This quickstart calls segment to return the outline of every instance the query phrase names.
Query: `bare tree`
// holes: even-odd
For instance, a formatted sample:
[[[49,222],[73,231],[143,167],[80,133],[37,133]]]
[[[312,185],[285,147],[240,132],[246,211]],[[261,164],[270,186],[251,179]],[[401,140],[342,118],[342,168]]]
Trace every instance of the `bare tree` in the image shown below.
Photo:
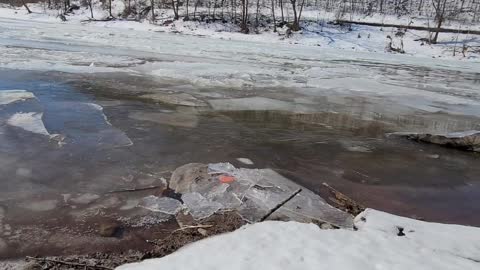
[[[433,38],[430,42],[435,44],[436,42],[437,44],[438,37],[440,30],[441,26],[445,19],[445,13],[447,4],[447,0],[432,0],[433,8],[434,6],[435,16],[435,20],[437,24],[436,25],[435,34]]]

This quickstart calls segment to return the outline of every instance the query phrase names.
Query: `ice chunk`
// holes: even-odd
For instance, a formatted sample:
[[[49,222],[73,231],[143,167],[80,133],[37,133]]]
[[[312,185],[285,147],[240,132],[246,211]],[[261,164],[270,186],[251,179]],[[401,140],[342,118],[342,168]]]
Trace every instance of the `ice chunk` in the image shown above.
[[[167,214],[174,215],[179,212],[182,208],[182,203],[179,201],[172,198],[164,197],[158,197],[151,195],[151,196],[144,197],[139,205],[139,206],[154,212],[159,212]]]
[[[233,174],[236,169],[233,165],[227,162],[228,163],[213,163],[208,165],[208,173],[211,174],[218,174],[222,173],[227,174]]]
[[[187,193],[182,195],[182,199],[185,205],[194,219],[199,220],[206,218],[212,215],[216,212],[223,208],[222,204],[215,202],[209,200],[197,192]]]
[[[50,134],[45,127],[42,119],[43,113],[39,112],[29,112],[25,113],[16,113],[7,120],[7,124],[13,126],[18,127],[30,132],[47,136],[50,136]]]
[[[18,101],[23,101],[29,99],[35,98],[34,94],[30,92],[23,90],[2,90],[4,91],[0,91],[0,105],[4,105],[12,103]]]
[[[254,164],[253,161],[247,158],[237,158],[238,161],[244,164],[248,165],[252,165]]]

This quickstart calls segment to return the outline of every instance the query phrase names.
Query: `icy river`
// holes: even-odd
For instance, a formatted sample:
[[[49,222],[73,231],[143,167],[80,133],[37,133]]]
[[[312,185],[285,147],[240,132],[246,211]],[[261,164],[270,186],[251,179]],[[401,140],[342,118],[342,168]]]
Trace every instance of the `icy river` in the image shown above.
[[[224,40],[91,25],[50,23],[0,18],[0,258],[39,254],[65,254],[129,248],[144,245],[150,233],[162,234],[164,228],[173,225],[166,221],[161,228],[147,226],[156,223],[155,214],[135,207],[142,197],[159,191],[175,168],[186,163],[230,162],[238,167],[271,168],[321,195],[324,181],[366,206],[424,220],[480,226],[480,155],[386,136],[390,132],[404,131],[440,133],[480,129],[480,63],[453,61],[386,54],[359,53],[325,50],[321,48]],[[96,234],[97,226],[112,219],[120,220],[129,226],[117,238],[103,238]]]

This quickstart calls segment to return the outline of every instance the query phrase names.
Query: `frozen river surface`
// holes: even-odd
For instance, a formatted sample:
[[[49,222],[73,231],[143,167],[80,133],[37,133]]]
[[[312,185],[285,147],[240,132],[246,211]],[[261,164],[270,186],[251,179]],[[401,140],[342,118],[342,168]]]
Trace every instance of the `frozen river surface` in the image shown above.
[[[387,132],[404,131],[440,133],[480,129],[480,63],[409,57],[399,55],[358,53],[312,47],[220,40],[118,28],[26,21],[0,18],[0,203],[0,258],[30,254],[59,254],[128,248],[142,243],[154,229],[139,231],[135,229],[157,222],[151,214],[135,207],[141,198],[159,191],[175,167],[192,162],[226,162],[250,168],[271,168],[320,194],[325,181],[366,206],[408,216],[434,221],[480,226],[480,155],[384,136]],[[95,233],[98,225],[113,220],[122,222],[125,230],[115,238],[101,238]],[[115,192],[123,190],[153,187],[160,188],[138,192]],[[238,158],[249,158],[254,165],[241,164]]]

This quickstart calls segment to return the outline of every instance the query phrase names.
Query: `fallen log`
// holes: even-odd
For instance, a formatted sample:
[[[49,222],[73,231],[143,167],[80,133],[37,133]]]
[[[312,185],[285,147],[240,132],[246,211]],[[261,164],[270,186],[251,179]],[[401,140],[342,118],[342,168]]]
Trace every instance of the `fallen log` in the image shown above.
[[[457,29],[445,28],[434,28],[423,26],[408,25],[394,24],[382,23],[368,22],[364,22],[344,20],[337,20],[333,22],[330,23],[337,24],[352,24],[372,26],[381,27],[391,27],[408,29],[415,30],[434,32],[453,33],[467,34],[471,34],[480,35],[480,30]]]

